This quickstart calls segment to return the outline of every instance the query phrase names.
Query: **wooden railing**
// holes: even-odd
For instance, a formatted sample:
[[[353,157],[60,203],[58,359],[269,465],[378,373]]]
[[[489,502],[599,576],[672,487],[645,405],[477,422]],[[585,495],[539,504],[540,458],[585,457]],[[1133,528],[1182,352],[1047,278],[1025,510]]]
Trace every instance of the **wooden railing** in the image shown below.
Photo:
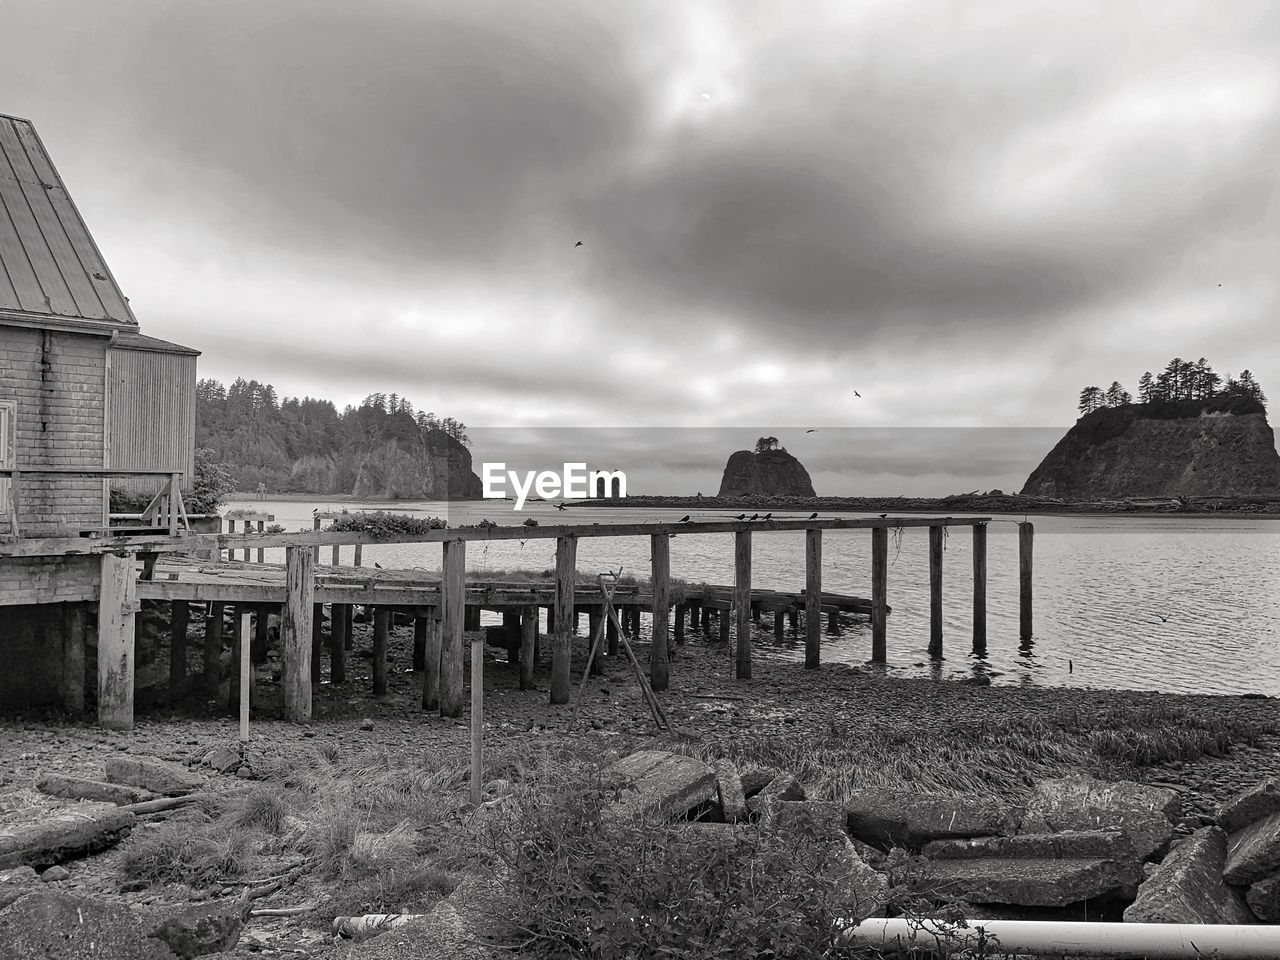
[[[169,536],[178,536],[180,524],[189,533],[190,526],[181,492],[181,482],[184,474],[180,471],[124,469],[119,470],[102,467],[31,466],[0,469],[0,477],[10,478],[6,509],[10,536],[16,540],[22,537],[19,517],[21,497],[20,492],[21,478],[25,476],[83,476],[109,478],[163,477],[160,489],[142,514],[142,518],[152,526],[167,526]],[[42,538],[32,538],[33,543]]]

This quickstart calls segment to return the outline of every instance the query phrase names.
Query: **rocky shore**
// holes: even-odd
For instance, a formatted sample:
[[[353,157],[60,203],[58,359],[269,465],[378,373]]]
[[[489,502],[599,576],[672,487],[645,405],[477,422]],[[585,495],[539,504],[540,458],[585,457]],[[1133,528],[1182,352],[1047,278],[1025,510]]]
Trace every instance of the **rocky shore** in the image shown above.
[[[57,863],[38,862],[11,884],[86,898],[113,918],[154,930],[177,917],[211,913],[237,928],[236,944],[223,956],[321,956],[345,949],[331,935],[335,916],[428,911],[468,876],[465,852],[458,845],[476,814],[467,801],[467,721],[422,714],[419,676],[412,673],[412,629],[393,630],[387,696],[371,697],[368,629],[359,631],[346,685],[317,687],[314,722],[303,728],[278,721],[280,692],[269,668],[259,682],[251,740],[242,746],[216,703],[195,700],[152,711],[129,736],[48,717],[26,717],[0,725],[0,837],[61,816],[82,820],[86,802],[65,797],[67,781],[117,782],[120,799],[134,804],[180,789],[194,790],[203,800],[137,816],[131,828],[91,856],[56,854]],[[748,786],[783,770],[804,786],[807,800],[846,805],[869,791],[889,790],[956,798],[980,796],[1022,808],[1045,780],[1087,775],[1106,781],[1128,780],[1179,799],[1170,829],[1176,840],[1211,826],[1220,806],[1264,777],[1280,775],[1280,702],[1271,699],[1170,695],[1066,689],[980,687],[939,681],[890,679],[870,669],[831,666],[816,672],[762,658],[750,683],[734,682],[727,649],[698,637],[677,648],[663,705],[676,730],[659,734],[651,725],[637,684],[625,662],[606,662],[604,675],[588,681],[574,726],[567,708],[549,708],[546,690],[519,691],[517,668],[491,647],[486,665],[486,797],[606,765],[641,749],[659,749],[708,763],[732,763]],[[189,778],[185,786],[149,779],[147,762]],[[53,917],[67,906],[60,901],[42,906]]]

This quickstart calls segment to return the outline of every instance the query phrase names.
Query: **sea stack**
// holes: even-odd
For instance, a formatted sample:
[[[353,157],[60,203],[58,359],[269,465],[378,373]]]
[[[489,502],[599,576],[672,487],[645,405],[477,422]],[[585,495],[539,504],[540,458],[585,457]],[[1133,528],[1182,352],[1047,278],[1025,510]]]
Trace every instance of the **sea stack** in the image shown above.
[[[730,456],[724,470],[718,496],[722,498],[787,496],[796,497],[816,497],[810,477],[803,465],[784,449],[770,449],[757,452],[741,449]]]

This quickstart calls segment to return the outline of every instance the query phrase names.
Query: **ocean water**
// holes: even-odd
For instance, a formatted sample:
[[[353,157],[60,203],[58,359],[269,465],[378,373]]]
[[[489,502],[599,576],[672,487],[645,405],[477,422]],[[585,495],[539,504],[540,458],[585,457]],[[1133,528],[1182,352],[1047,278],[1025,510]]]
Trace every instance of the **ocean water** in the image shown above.
[[[1019,641],[1017,518],[994,517],[988,532],[988,640],[985,658],[972,655],[972,538],[968,528],[951,528],[943,547],[944,661],[934,665],[927,657],[929,621],[927,531],[923,527],[890,532],[888,579],[888,671],[894,675],[959,677],[984,672],[993,683],[1280,696],[1280,520],[1110,516],[1029,516],[1035,524],[1034,635],[1029,643]],[[382,509],[447,519],[453,527],[487,518],[506,525],[534,516],[542,524],[672,521],[691,511],[696,519],[724,519],[726,512],[571,506],[562,513],[546,503],[530,503],[517,515],[506,502],[326,503],[313,501],[237,501],[226,506],[267,510],[288,530],[312,529],[314,509]],[[828,531],[823,537],[823,585],[827,591],[870,596],[870,531]],[[677,535],[670,547],[672,575],[697,582],[733,583],[733,535]],[[804,534],[778,532],[753,537],[753,587],[801,590],[804,578]],[[467,571],[548,570],[554,566],[554,539],[468,544]],[[619,568],[644,576],[650,567],[648,537],[579,539],[578,568],[587,573]],[[364,564],[439,571],[440,544],[376,544],[363,547]],[[870,658],[870,623],[860,619],[823,638],[823,661],[863,664]],[[757,655],[803,661],[804,630],[776,642],[766,613],[754,638]],[[282,562],[283,550],[268,550],[267,561]],[[808,516],[808,512],[775,512],[775,516]],[[350,563],[350,546],[341,555]]]

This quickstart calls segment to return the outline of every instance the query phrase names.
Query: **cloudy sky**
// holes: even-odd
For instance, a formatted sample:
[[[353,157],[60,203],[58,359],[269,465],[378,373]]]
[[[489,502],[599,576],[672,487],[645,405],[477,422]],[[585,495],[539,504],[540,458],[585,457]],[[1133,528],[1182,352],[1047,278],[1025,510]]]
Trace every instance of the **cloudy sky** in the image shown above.
[[[543,3],[413,0],[0,0],[0,111],[33,120],[147,332],[202,349],[201,375],[267,379],[283,394],[319,394],[343,404],[380,389],[487,431],[517,427],[739,429],[770,423],[837,473],[852,455],[802,430],[855,438],[863,428],[1060,428],[1072,422],[1080,386],[1135,378],[1173,356],[1207,357],[1221,373],[1248,367],[1280,398],[1277,172],[1280,149],[1280,5],[1270,2],[948,1],[552,0]],[[1043,450],[1026,464],[972,473],[938,462],[933,487],[961,489],[972,475],[1015,486]],[[877,469],[920,475],[918,459]]]

